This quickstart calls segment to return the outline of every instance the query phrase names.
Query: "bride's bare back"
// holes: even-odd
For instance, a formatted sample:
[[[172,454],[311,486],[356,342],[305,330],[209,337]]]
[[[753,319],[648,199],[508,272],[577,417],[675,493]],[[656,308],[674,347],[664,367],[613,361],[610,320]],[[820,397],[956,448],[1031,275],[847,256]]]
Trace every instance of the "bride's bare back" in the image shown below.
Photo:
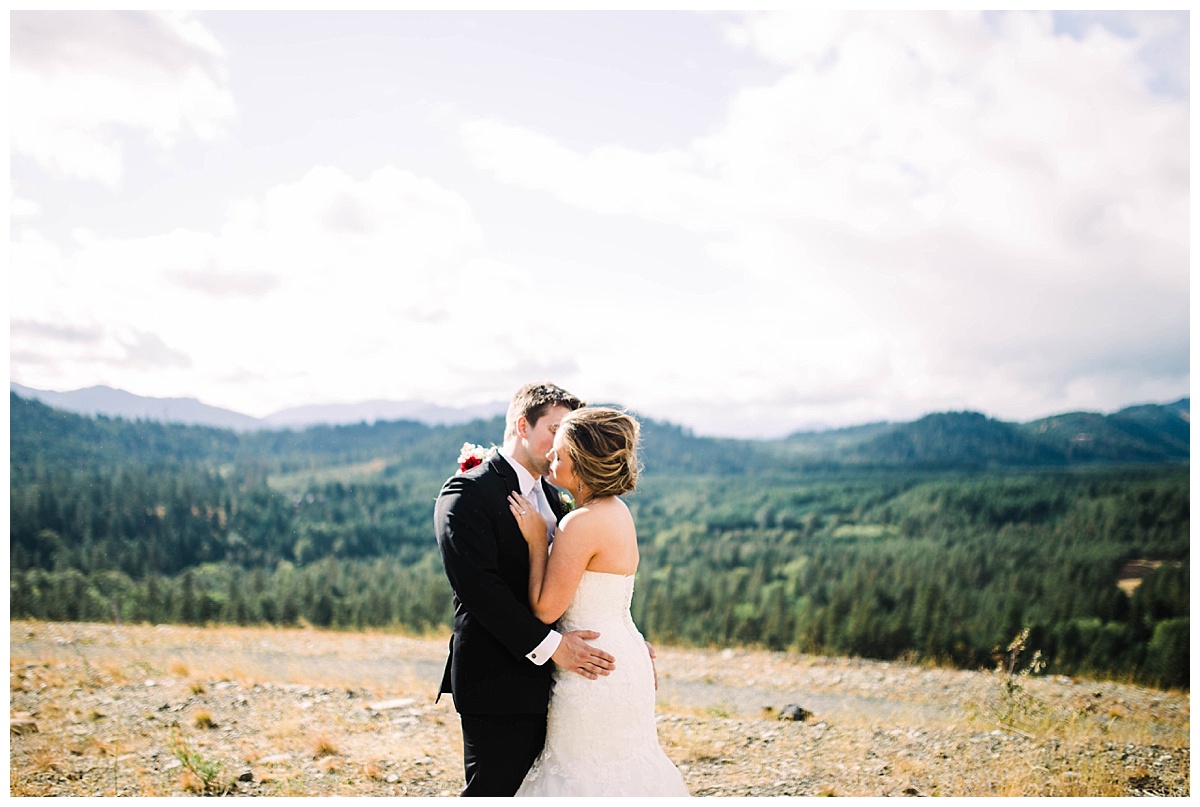
[[[564,519],[562,527],[568,534],[568,540],[579,540],[591,546],[595,550],[585,568],[589,571],[626,575],[635,573],[639,562],[636,529],[632,516],[624,502],[616,497],[606,497],[569,514]]]

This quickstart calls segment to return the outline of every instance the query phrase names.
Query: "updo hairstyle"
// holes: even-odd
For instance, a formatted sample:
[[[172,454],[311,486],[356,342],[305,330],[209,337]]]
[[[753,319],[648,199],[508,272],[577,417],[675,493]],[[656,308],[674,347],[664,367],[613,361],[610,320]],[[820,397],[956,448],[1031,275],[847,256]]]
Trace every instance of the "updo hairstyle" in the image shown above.
[[[563,435],[563,444],[573,464],[575,474],[591,490],[593,497],[618,496],[634,490],[639,472],[637,454],[641,426],[634,418],[624,412],[605,407],[584,407],[568,413],[560,423],[558,433]]]

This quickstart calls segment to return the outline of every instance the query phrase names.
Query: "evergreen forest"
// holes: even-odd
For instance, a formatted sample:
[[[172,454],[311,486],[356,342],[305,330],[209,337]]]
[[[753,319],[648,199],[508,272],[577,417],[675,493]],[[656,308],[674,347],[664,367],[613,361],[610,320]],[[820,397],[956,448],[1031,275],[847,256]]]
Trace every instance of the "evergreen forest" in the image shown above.
[[[761,647],[789,651],[990,669],[1020,630],[1047,662],[1045,672],[1186,688],[1189,684],[1190,501],[1188,400],[1168,406],[1137,407],[1111,415],[1071,414],[1027,424],[1002,423],[975,413],[943,413],[908,424],[881,424],[760,441],[702,438],[671,424],[643,419],[643,478],[627,499],[638,525],[641,554],[633,616],[649,640],[673,645]],[[451,595],[433,539],[432,506],[465,441],[489,446],[501,439],[501,418],[448,427],[404,421],[255,432],[71,414],[10,393],[10,615],[48,620],[297,626],[441,633],[450,626]]]

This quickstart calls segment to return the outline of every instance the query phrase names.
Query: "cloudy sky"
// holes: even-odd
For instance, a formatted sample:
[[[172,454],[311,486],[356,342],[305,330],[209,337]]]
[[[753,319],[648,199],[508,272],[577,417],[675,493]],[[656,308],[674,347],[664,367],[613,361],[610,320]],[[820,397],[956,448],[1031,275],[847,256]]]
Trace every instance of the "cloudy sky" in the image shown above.
[[[592,401],[610,401],[711,434],[760,437],[966,408],[1007,420],[1170,400],[1189,394],[1189,20],[1186,12],[1127,14],[988,13],[813,14],[650,12],[314,12],[202,13],[13,12],[10,18],[10,380],[36,388],[64,391],[102,383],[147,396],[188,397],[260,417],[289,406],[385,399],[470,404],[506,399],[525,380],[554,380]]]

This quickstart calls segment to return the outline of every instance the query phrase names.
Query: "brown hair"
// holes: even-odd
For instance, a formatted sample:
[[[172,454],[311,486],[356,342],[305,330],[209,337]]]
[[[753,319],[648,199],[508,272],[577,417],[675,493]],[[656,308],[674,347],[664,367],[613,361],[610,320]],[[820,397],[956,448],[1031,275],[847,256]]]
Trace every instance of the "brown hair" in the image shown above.
[[[517,422],[523,415],[531,426],[535,426],[547,409],[553,406],[562,406],[575,411],[584,405],[583,401],[560,387],[547,383],[531,383],[523,386],[513,396],[507,411],[504,437],[506,441],[516,434]]]
[[[640,438],[640,425],[633,417],[622,411],[605,407],[580,408],[568,414],[559,425],[559,434],[563,436],[563,444],[573,464],[575,474],[591,490],[593,497],[618,496],[635,489],[639,472],[637,450]]]

